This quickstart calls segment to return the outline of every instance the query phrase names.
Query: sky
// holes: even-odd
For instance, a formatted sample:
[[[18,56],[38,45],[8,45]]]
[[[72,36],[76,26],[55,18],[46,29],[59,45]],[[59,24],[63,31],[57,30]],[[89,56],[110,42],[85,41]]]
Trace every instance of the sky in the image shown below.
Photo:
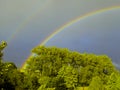
[[[108,8],[118,6],[120,6],[120,0],[0,0],[0,41],[4,40],[7,41],[8,45],[6,49],[4,51],[4,60],[7,61],[14,62],[18,67],[22,66],[22,65],[30,55],[31,53],[31,49],[43,42],[46,38],[61,27],[78,17],[83,16],[89,13],[93,12],[98,11],[104,8]],[[78,21],[78,22],[72,24],[59,33],[57,34],[49,40],[46,44],[48,46],[52,46],[65,47],[74,50],[82,52],[86,52],[100,54],[106,54],[112,58],[115,64],[115,65],[119,66],[120,63],[119,58],[120,49],[119,46],[120,45],[119,40],[120,26],[119,28],[120,18],[119,20],[120,12],[120,8],[117,8],[113,10],[108,10],[102,13],[94,14],[90,16]]]

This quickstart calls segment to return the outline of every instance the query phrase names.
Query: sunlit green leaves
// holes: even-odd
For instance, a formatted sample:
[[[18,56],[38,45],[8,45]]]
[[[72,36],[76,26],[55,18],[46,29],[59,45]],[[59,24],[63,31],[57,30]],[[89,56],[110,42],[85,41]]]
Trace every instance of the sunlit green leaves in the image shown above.
[[[106,88],[108,90],[120,90],[120,75],[117,73],[112,73],[108,80]]]
[[[27,74],[35,74],[38,79],[40,84],[41,84],[40,88],[56,88],[56,90],[59,88],[63,90],[67,88],[73,90],[73,88],[80,86],[89,86],[92,80],[92,78],[97,76],[100,77],[100,78],[104,85],[105,84],[106,84],[108,79],[112,72],[115,72],[115,69],[110,58],[105,55],[97,55],[93,54],[81,53],[75,51],[71,51],[65,48],[49,47],[42,46],[38,46],[32,49],[33,56],[29,57],[26,63],[27,65],[24,72]],[[45,80],[47,81],[45,82],[44,80]],[[45,79],[43,78],[47,78]]]
[[[96,76],[97,77],[93,77],[88,89],[89,90],[105,90],[102,80],[101,81],[100,77]]]

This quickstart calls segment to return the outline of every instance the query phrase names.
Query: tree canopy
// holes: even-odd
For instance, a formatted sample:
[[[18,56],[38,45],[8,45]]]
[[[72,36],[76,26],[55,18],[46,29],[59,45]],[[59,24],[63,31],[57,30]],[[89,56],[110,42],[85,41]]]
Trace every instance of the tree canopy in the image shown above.
[[[30,74],[34,73],[35,74],[36,74],[38,78],[45,77],[49,78],[48,79],[47,85],[45,82],[46,87],[50,87],[54,88],[59,86],[64,86],[64,88],[68,88],[69,89],[74,88],[78,86],[89,86],[90,82],[91,82],[93,77],[99,76],[103,82],[103,84],[106,84],[107,81],[112,72],[115,72],[115,68],[113,65],[111,60],[108,56],[104,55],[97,55],[93,54],[81,53],[75,51],[71,51],[66,48],[48,47],[42,46],[38,46],[34,48],[33,47],[31,57],[29,57],[26,63],[26,67],[24,71]],[[55,85],[58,83],[59,79],[63,80],[59,84],[61,85]],[[49,84],[53,81],[53,85]],[[43,83],[44,82],[40,82],[41,86]]]
[[[4,49],[7,45],[7,43],[3,41],[2,41],[0,45],[0,90],[75,90],[79,87],[88,87],[89,90],[119,90],[120,84],[119,86],[120,80],[120,74],[116,69],[112,63],[111,59],[108,56],[104,55],[98,55],[87,53],[82,53],[70,50],[66,48],[48,47],[42,46],[38,46],[32,49],[32,54],[25,63],[25,64],[24,68],[20,69],[12,62],[4,62],[3,57],[2,59]]]

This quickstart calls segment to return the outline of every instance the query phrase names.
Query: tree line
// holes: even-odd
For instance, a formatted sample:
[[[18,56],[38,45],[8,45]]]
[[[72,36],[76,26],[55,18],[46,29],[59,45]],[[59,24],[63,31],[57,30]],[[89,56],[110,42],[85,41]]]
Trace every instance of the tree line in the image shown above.
[[[12,62],[4,62],[2,58],[3,54],[3,50],[7,45],[7,43],[3,41],[0,45],[0,89],[3,90],[77,90],[78,87],[88,87],[88,90],[120,90],[120,84],[119,86],[120,80],[120,74],[119,72],[112,63],[111,59],[108,56],[104,55],[98,55],[85,53],[75,52],[77,51],[72,51],[66,48],[49,47],[41,46],[37,46],[31,50],[32,55],[29,57],[25,64],[25,65],[26,66],[21,69],[17,68],[17,66]]]

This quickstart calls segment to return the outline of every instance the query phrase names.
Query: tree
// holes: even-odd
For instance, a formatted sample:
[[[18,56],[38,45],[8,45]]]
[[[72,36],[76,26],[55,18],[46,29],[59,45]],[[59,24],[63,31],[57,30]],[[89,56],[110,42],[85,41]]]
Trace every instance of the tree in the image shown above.
[[[47,83],[39,82],[41,86],[41,88],[45,87],[46,88],[52,88],[63,87],[60,89],[67,88],[72,89],[79,86],[89,86],[90,82],[91,82],[93,77],[98,76],[100,77],[103,82],[103,84],[106,84],[107,81],[112,72],[115,72],[115,69],[110,58],[105,55],[98,55],[100,56],[93,54],[81,53],[73,51],[71,51],[66,48],[48,47],[42,46],[38,46],[32,49],[32,54],[28,59],[25,65],[25,68],[23,68],[23,72],[27,74],[27,75],[31,75],[34,74],[37,78],[38,80],[42,80],[42,78],[49,78],[47,81]],[[72,69],[75,74],[70,73]],[[73,78],[70,78],[70,74],[71,76]],[[61,76],[63,75],[64,77]],[[59,78],[60,77],[62,78]]]
[[[3,49],[7,46],[7,43],[4,41],[3,40],[0,44],[0,90],[37,90],[40,85],[38,82],[38,78],[36,74],[32,73],[31,74],[20,72],[14,63],[10,62],[4,62],[2,61],[3,51],[2,53]],[[35,71],[37,71],[36,69]]]

